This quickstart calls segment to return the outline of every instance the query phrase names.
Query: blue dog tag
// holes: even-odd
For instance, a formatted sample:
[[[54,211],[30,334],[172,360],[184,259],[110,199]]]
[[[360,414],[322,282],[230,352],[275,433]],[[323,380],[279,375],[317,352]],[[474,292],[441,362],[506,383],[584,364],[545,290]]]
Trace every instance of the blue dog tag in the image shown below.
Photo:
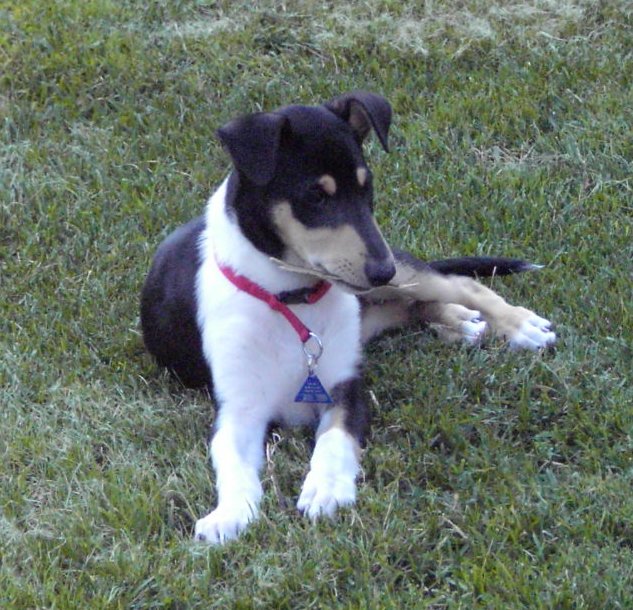
[[[300,403],[316,403],[329,404],[334,402],[318,378],[314,373],[310,373],[293,401]]]

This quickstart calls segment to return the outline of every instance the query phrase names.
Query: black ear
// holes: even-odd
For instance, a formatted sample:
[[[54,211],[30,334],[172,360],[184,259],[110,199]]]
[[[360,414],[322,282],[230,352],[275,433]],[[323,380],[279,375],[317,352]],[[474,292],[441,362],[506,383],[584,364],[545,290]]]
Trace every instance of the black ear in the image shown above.
[[[349,123],[359,142],[364,140],[372,127],[375,131],[384,150],[388,152],[388,134],[392,113],[390,104],[382,96],[364,91],[355,91],[335,98],[324,105],[330,110]]]
[[[272,179],[275,170],[282,131],[286,120],[283,116],[273,113],[256,113],[237,118],[231,121],[217,131],[218,136],[230,154],[236,169],[256,185],[262,186],[266,184]]]

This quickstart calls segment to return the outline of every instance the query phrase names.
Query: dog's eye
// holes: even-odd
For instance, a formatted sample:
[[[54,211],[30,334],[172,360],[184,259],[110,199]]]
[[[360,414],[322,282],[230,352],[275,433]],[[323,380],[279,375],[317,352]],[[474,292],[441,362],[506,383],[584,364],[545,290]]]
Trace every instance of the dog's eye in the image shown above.
[[[320,184],[317,183],[312,185],[307,189],[305,198],[308,203],[313,204],[319,204],[324,203],[327,198],[327,195]]]

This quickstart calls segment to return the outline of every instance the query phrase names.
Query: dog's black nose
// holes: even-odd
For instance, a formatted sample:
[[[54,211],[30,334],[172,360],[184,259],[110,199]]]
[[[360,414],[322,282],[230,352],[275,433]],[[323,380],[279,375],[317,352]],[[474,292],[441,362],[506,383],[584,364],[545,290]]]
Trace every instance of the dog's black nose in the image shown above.
[[[384,285],[388,283],[392,279],[396,272],[395,264],[392,259],[380,260],[370,260],[365,263],[365,273],[368,280],[371,285],[376,287]]]

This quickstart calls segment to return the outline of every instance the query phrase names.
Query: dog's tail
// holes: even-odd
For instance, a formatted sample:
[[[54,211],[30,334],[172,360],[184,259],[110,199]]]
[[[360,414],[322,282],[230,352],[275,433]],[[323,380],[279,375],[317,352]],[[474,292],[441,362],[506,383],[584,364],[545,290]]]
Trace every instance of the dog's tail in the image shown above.
[[[428,262],[428,265],[434,270],[445,275],[449,274],[476,277],[502,276],[534,270],[541,269],[542,265],[535,264],[519,259],[500,257],[484,257],[467,257],[446,259]]]

